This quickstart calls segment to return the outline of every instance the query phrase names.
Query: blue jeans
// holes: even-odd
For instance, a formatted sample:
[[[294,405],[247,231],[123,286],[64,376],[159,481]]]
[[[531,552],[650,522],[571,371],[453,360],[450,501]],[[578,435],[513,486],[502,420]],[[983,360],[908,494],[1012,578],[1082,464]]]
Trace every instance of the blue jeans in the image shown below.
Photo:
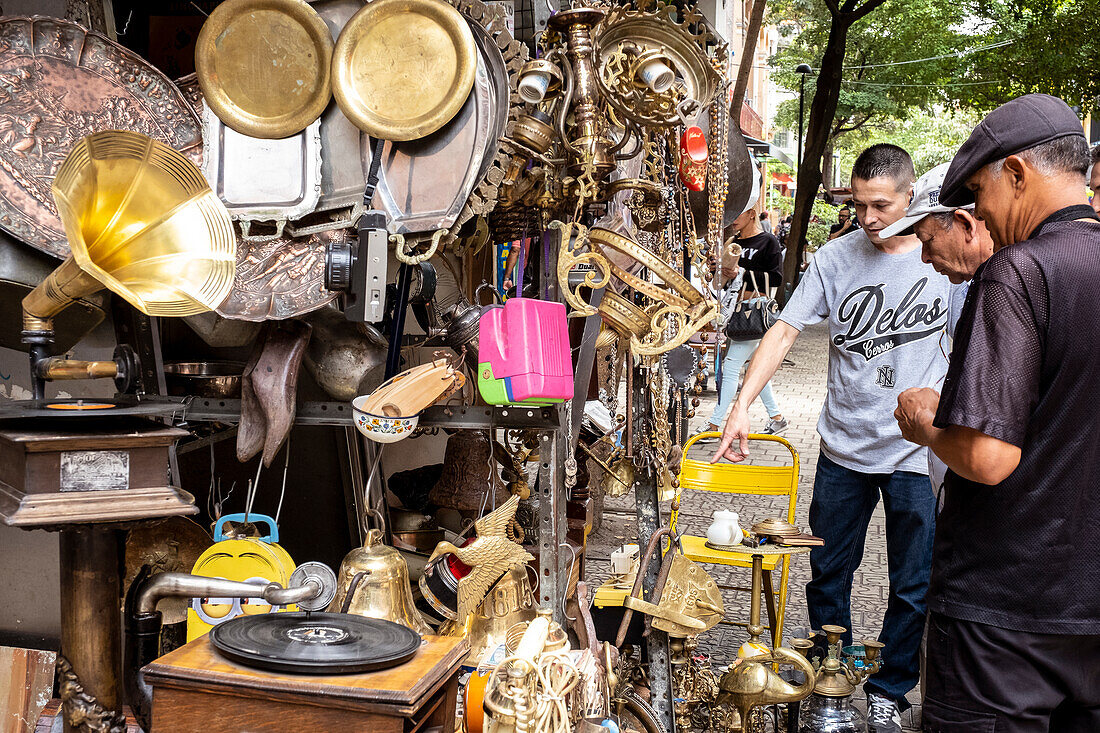
[[[841,625],[849,630],[844,643],[851,643],[851,596],[854,574],[862,559],[869,520],[881,494],[885,510],[888,566],[890,583],[888,605],[878,639],[884,644],[882,669],[865,683],[865,689],[896,700],[902,709],[909,707],[903,698],[919,681],[919,651],[924,628],[936,502],[928,487],[928,476],[901,470],[888,474],[866,474],[843,467],[820,454],[809,515],[811,533],[823,538],[826,546],[812,550],[810,558],[812,580],[805,586],[811,627],[819,630],[825,624]]]
[[[728,344],[721,365],[719,392],[719,399],[709,419],[710,423],[722,427],[729,409],[737,394],[740,371],[744,365],[751,357],[760,342],[760,339],[748,341],[735,341]],[[759,397],[771,418],[781,414],[776,401],[770,380],[762,389]]]

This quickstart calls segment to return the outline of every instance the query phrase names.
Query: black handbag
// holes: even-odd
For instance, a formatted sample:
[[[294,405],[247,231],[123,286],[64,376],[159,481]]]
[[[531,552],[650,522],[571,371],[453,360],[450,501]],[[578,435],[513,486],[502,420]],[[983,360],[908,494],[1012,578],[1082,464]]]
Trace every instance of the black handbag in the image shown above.
[[[725,335],[732,341],[746,341],[760,339],[775,323],[779,314],[778,303],[772,297],[757,298],[750,301],[743,300],[749,286],[746,282],[741,293],[741,298],[730,314],[724,328]],[[768,274],[764,273],[765,287],[763,291],[758,289],[753,271],[748,271],[754,291],[768,293]]]

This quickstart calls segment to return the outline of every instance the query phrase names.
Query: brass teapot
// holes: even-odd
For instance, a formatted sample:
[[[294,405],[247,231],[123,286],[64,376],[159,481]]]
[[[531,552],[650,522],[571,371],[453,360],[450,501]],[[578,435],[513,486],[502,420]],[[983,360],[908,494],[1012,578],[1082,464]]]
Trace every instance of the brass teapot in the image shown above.
[[[783,702],[796,702],[808,697],[814,688],[814,674],[813,667],[806,658],[794,650],[784,647],[779,647],[768,652],[743,659],[725,673],[719,682],[720,693],[717,702],[732,704],[738,711],[741,721],[750,721],[750,712],[754,707],[771,705]],[[805,681],[796,687],[782,679],[773,668],[772,664],[786,664],[794,666],[804,673]]]
[[[328,611],[347,613],[386,620],[401,624],[423,635],[433,633],[415,607],[406,562],[397,550],[382,543],[382,531],[371,528],[362,547],[354,549],[345,556],[339,569],[337,593],[329,607]]]

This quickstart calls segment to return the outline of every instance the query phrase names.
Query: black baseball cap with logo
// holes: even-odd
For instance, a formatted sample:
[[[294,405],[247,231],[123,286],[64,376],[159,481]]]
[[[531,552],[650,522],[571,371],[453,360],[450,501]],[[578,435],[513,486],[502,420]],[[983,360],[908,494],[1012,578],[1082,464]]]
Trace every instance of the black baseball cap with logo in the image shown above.
[[[940,192],[940,204],[951,207],[960,207],[975,203],[972,192],[965,187],[966,181],[986,164],[1063,137],[1075,135],[1085,137],[1081,121],[1069,106],[1059,98],[1044,94],[1029,94],[1007,102],[990,113],[974,130],[952,159]]]

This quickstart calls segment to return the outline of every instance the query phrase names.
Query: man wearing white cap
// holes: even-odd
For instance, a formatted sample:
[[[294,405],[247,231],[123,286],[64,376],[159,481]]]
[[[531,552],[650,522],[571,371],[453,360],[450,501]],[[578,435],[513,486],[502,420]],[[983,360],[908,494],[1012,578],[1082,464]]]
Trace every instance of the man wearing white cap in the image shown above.
[[[973,215],[974,204],[957,207],[943,206],[939,196],[943,181],[950,166],[949,162],[935,167],[923,175],[914,186],[914,194],[904,217],[883,230],[882,235],[888,237],[915,233],[922,244],[922,260],[944,275],[954,284],[968,283],[974,276],[979,266],[993,254],[993,243],[984,223]],[[929,477],[936,494],[940,497],[947,467],[929,449]],[[953,336],[965,295],[965,290],[961,289],[951,295],[951,310],[945,335]],[[926,385],[939,391],[943,381],[942,375],[934,384]]]
[[[881,235],[885,238],[916,233],[922,244],[922,260],[956,284],[970,281],[978,267],[993,254],[993,243],[984,223],[973,215],[974,204],[961,207],[944,206],[939,197],[944,178],[950,166],[949,162],[931,169],[916,182],[912,199],[903,218],[883,229]]]

